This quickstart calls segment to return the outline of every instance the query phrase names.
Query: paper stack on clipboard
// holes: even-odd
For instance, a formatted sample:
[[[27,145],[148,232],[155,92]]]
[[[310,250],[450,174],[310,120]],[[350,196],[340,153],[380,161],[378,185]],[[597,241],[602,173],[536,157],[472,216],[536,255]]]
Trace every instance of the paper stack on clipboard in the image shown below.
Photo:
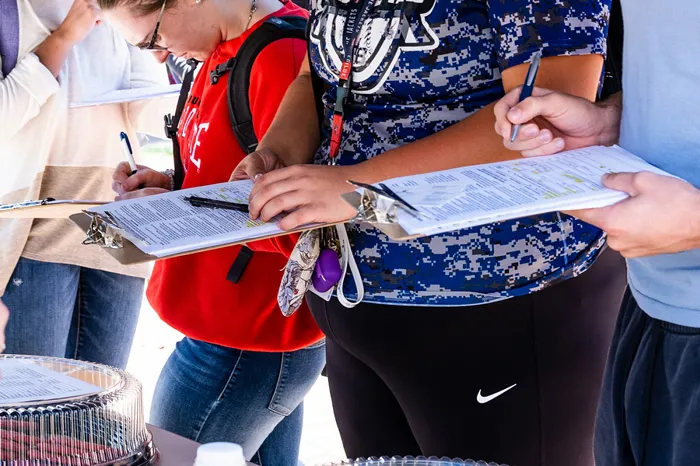
[[[123,264],[134,264],[219,248],[290,233],[277,228],[276,218],[269,222],[252,221],[247,213],[229,210],[193,206],[184,199],[193,196],[238,203],[246,204],[254,182],[245,180],[180,190],[152,196],[117,202],[90,208],[85,212],[70,216],[71,220],[87,233],[86,244],[98,244]]]
[[[625,199],[627,194],[605,188],[601,183],[603,174],[614,172],[633,172],[648,171],[663,175],[672,176],[617,146],[607,147],[597,146],[541,157],[525,158],[489,164],[470,166],[438,172],[393,179],[373,186],[360,186],[357,191],[343,196],[345,200],[360,211],[360,217],[369,222],[395,240],[402,240],[468,228],[550,212],[604,207]]]

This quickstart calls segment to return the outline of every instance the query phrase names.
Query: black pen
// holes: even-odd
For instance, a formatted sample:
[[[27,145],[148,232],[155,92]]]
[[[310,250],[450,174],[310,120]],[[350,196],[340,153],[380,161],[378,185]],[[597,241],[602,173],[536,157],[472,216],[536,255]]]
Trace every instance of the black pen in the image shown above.
[[[539,68],[541,59],[541,52],[536,52],[529,67],[525,82],[520,95],[519,102],[521,102],[531,96]],[[518,124],[513,127],[511,135],[510,141],[514,142],[518,135],[521,125]]]
[[[407,202],[392,190],[384,183],[379,183],[380,188],[390,197],[397,201],[401,203],[409,209],[415,212],[419,212],[418,210]]]
[[[206,198],[193,196],[184,198],[184,200],[190,203],[194,207],[201,207],[218,208],[228,210],[232,210],[247,213],[249,212],[249,206],[246,204],[236,203]]]
[[[400,197],[384,183],[380,183],[378,188],[372,185],[349,180],[346,181],[350,184],[362,188],[383,196],[387,197],[396,201],[403,205],[408,209],[419,213],[418,209],[417,209],[408,203],[402,198]]]

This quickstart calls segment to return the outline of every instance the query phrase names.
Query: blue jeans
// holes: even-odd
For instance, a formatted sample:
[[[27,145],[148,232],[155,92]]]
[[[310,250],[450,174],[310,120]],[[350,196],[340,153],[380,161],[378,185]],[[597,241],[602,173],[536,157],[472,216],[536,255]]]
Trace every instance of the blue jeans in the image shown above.
[[[84,360],[122,368],[126,367],[139,316],[144,286],[143,279],[71,265],[43,262],[20,258],[2,299],[12,313],[6,331],[7,353],[62,357]]]
[[[243,447],[246,458],[262,466],[297,466],[303,416],[302,400],[318,378],[325,363],[325,343],[321,342],[299,351],[280,353],[269,353],[244,351],[185,338],[177,345],[161,373],[154,395],[150,421],[154,425],[201,443],[224,441],[237,443]]]

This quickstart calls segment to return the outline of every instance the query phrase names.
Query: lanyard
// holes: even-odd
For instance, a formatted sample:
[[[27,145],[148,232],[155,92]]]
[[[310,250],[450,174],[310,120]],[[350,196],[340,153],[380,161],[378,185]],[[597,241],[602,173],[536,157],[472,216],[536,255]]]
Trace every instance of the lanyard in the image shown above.
[[[344,57],[339,76],[336,101],[333,114],[331,129],[330,152],[329,164],[336,165],[340,150],[345,114],[345,106],[351,93],[353,64],[359,43],[361,29],[369,15],[372,6],[375,0],[351,0],[353,4],[345,22],[343,37]],[[360,1],[364,1],[360,7]]]

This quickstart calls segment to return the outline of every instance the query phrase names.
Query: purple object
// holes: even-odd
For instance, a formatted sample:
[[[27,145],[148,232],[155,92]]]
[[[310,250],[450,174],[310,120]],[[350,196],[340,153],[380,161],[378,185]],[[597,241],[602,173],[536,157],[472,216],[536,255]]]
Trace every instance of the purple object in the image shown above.
[[[336,252],[330,248],[322,250],[315,266],[312,281],[314,288],[321,293],[325,293],[338,283],[342,274],[339,260]]]

